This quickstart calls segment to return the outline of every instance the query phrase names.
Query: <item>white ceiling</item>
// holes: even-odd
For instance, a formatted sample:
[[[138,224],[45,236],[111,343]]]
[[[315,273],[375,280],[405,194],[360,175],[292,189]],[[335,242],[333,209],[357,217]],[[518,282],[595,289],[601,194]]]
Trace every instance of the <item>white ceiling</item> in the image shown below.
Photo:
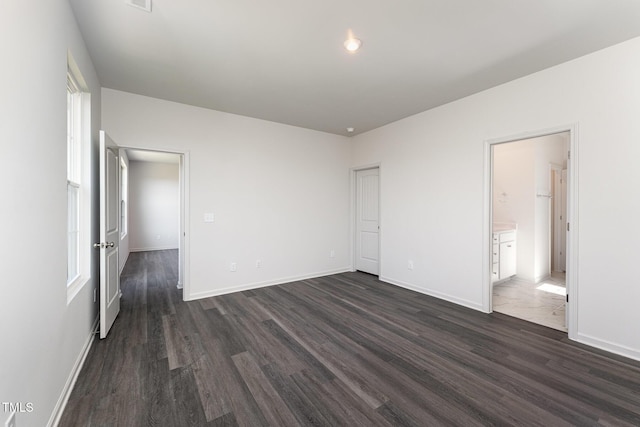
[[[355,127],[354,135],[640,35],[640,0],[267,0],[153,0],[152,14],[127,5],[124,0],[70,0],[103,87],[334,133],[347,135],[346,127]],[[342,45],[350,29],[364,44],[356,54],[347,54]]]

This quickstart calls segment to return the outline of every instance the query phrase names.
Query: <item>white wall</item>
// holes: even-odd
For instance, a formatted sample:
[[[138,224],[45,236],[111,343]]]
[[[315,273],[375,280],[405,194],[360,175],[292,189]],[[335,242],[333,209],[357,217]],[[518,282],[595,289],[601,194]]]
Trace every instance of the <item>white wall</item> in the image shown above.
[[[566,168],[568,145],[570,134],[566,132],[559,134],[551,135],[539,138],[535,146],[535,175],[534,179],[535,185],[535,194],[552,195],[551,164]],[[533,280],[537,282],[547,278],[551,273],[551,224],[552,206],[551,199],[542,197],[535,197],[535,252]]]
[[[190,261],[185,282],[186,297],[191,299],[304,277],[349,270],[349,178],[350,144],[348,138],[260,120],[169,102],[103,88],[103,127],[120,146],[189,153],[188,225],[187,230]],[[204,213],[214,213],[215,223],[203,222]],[[231,272],[229,268],[231,262],[237,263],[237,272]],[[261,268],[255,268],[258,258],[262,263]],[[335,250],[335,258],[328,257],[331,250]]]
[[[493,222],[516,223],[518,228],[517,235],[516,273],[519,278],[530,281],[534,281],[534,271],[536,254],[535,235],[536,204],[535,193],[535,138],[510,143],[495,145],[493,151]]]
[[[129,212],[130,216],[129,221],[130,247],[131,251],[140,251],[170,249],[177,249],[179,244],[180,193],[179,188],[179,164],[131,161],[129,171],[130,185]]]
[[[493,181],[494,187],[493,216],[494,222],[516,223],[518,227],[517,240],[517,276],[528,281],[536,282],[547,277],[550,272],[550,199],[537,196],[537,194],[551,194],[550,171],[550,163],[566,166],[567,140],[568,133],[562,133],[495,145],[493,155]]]
[[[578,165],[577,200],[578,218],[572,218],[572,233],[578,234],[576,279],[578,290],[571,298],[578,311],[575,339],[640,359],[640,337],[635,326],[640,324],[640,288],[637,284],[637,251],[633,250],[636,241],[640,241],[640,223],[632,219],[640,216],[640,193],[636,190],[640,176],[636,164],[640,154],[640,121],[637,116],[640,109],[640,38],[618,45],[354,137],[352,166],[381,162],[381,191],[381,274],[384,279],[480,309],[483,302],[483,252],[487,250],[483,241],[484,219],[483,193],[485,142],[572,124],[577,124],[576,138],[579,150],[572,155]],[[414,271],[407,270],[407,258],[414,260]]]
[[[100,123],[100,85],[67,1],[53,0],[36,4],[17,0],[3,0],[0,4],[0,51],[3,59],[0,74],[2,85],[0,100],[0,141],[3,161],[0,170],[3,203],[0,212],[0,221],[3,225],[0,259],[2,274],[0,289],[0,401],[33,403],[33,413],[18,413],[16,423],[18,427],[47,426],[76,362],[91,335],[91,328],[96,317],[96,307],[93,301],[94,280],[87,284],[68,305],[67,300],[66,275],[66,229],[67,207],[66,180],[66,94],[67,50],[71,52],[92,94],[92,114],[93,142],[90,167],[95,167],[95,151]],[[92,277],[97,275],[96,251],[86,248],[92,256]],[[0,409],[0,426],[9,415]],[[95,221],[92,225],[92,239],[98,239]]]

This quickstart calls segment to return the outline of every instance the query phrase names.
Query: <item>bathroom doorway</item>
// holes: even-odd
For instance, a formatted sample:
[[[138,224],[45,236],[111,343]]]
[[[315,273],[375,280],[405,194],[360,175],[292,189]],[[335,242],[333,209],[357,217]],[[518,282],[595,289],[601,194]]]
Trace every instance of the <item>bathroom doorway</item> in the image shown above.
[[[570,130],[491,144],[491,292],[492,310],[566,332],[567,328],[567,296],[566,275],[567,173],[571,135]]]

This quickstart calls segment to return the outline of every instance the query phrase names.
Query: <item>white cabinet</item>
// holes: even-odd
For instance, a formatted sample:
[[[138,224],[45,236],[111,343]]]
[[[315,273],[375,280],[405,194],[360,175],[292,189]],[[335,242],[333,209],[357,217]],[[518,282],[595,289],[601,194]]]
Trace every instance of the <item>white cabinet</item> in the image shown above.
[[[494,282],[506,279],[516,274],[516,230],[504,230],[506,231],[494,232],[493,234],[492,257],[492,282]]]

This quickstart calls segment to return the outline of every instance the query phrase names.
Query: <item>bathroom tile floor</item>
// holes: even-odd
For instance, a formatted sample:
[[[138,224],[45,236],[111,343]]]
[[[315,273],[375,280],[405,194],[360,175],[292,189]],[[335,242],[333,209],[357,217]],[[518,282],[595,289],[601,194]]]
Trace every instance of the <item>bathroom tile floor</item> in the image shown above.
[[[553,273],[552,277],[536,284],[515,278],[499,283],[494,284],[493,291],[493,311],[505,314],[562,331],[567,331],[565,317],[565,273]]]

